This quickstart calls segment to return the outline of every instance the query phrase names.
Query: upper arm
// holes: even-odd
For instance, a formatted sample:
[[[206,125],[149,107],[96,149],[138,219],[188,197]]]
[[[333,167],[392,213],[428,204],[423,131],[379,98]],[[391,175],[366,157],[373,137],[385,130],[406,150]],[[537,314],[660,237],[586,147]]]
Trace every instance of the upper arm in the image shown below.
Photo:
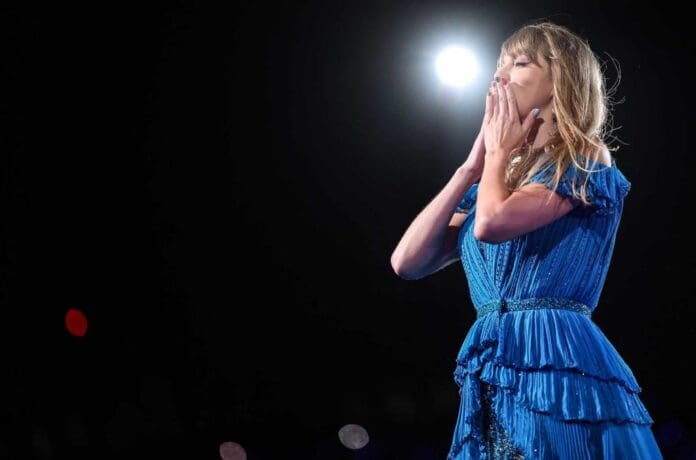
[[[486,222],[475,222],[474,229],[475,237],[480,240],[492,243],[504,242],[544,226],[562,217],[572,210],[575,204],[571,199],[551,190],[541,183],[536,182],[525,185],[513,193],[501,203],[496,211]]]
[[[439,269],[443,268],[453,262],[459,260],[459,255],[458,240],[462,225],[468,215],[466,212],[455,212],[449,222],[444,240],[439,262],[438,261]]]
[[[441,246],[437,256],[430,265],[425,276],[435,273],[452,264],[460,259],[458,243],[461,227],[468,214],[464,212],[455,212],[450,220]]]
[[[461,227],[468,214],[458,212],[454,214],[447,227],[445,235],[438,255],[431,265],[428,271],[431,274],[441,270],[460,259],[458,244]]]

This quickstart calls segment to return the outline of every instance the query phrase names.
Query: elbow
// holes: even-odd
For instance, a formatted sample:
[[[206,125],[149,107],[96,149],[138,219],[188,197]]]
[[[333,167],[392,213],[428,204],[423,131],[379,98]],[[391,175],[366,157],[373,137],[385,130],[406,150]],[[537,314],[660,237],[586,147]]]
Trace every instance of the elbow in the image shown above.
[[[394,252],[391,256],[390,262],[392,269],[396,275],[402,278],[403,278],[403,270],[398,256],[396,252]]]
[[[476,219],[473,232],[476,239],[487,243],[494,243],[498,242],[494,235],[494,231],[491,227],[490,222],[486,220],[482,220]]]
[[[394,253],[391,257],[391,261],[390,261],[392,269],[397,276],[403,279],[408,280],[418,279],[408,272],[401,261],[399,256]]]

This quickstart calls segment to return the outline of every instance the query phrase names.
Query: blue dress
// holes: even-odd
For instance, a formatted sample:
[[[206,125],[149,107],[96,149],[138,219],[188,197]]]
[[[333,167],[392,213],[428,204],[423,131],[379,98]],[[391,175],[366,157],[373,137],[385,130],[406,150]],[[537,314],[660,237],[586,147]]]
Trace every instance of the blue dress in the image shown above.
[[[478,183],[472,185],[457,206],[457,212],[469,212],[459,232],[459,250],[477,319],[470,328],[457,355],[454,377],[461,399],[448,460],[490,459],[663,459],[651,429],[653,421],[639,397],[641,389],[630,368],[590,316],[598,304],[607,274],[623,209],[623,200],[631,186],[612,158],[612,167],[595,162],[591,173],[576,169],[572,163],[562,177],[556,193],[566,197],[572,197],[570,181],[577,174],[581,184],[589,173],[587,191],[591,206],[584,206],[578,202],[572,211],[547,225],[501,243],[485,243],[474,238],[473,229]],[[551,190],[554,164],[534,175],[533,181],[543,183]]]

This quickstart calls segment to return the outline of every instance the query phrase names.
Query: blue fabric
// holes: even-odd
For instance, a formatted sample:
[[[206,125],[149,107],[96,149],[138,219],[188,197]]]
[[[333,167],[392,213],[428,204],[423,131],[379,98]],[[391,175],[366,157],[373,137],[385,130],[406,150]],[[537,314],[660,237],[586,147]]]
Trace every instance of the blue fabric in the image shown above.
[[[653,421],[639,397],[641,389],[630,368],[590,316],[597,306],[607,274],[623,209],[623,201],[631,186],[612,158],[612,166],[598,165],[590,174],[571,166],[563,175],[556,193],[572,198],[571,181],[577,175],[582,185],[587,173],[589,182],[586,189],[591,205],[583,206],[578,200],[572,211],[552,223],[507,241],[496,243],[478,242],[473,233],[478,184],[473,184],[457,205],[457,212],[468,212],[459,234],[459,248],[472,302],[479,314],[467,334],[457,356],[454,377],[461,399],[448,460],[473,459],[491,459],[482,444],[481,403],[481,381],[496,387],[493,410],[514,445],[529,459],[662,459],[652,428]],[[553,165],[534,175],[533,180],[552,188],[553,169]]]

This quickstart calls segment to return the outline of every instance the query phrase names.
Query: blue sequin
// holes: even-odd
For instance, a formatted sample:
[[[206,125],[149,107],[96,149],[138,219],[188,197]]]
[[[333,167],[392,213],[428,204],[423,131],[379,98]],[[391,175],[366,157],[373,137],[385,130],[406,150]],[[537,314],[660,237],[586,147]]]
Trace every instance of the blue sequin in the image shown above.
[[[477,309],[477,317],[479,318],[487,314],[497,310],[504,312],[511,311],[528,310],[549,309],[549,308],[570,310],[584,315],[591,316],[591,309],[586,305],[571,299],[551,297],[544,297],[542,298],[530,298],[514,300],[504,299],[497,299],[483,305]]]
[[[483,443],[488,460],[524,460],[524,456],[512,442],[508,434],[498,421],[494,407],[494,399],[497,391],[495,386],[490,385],[482,381],[482,425],[484,429],[482,435]]]

